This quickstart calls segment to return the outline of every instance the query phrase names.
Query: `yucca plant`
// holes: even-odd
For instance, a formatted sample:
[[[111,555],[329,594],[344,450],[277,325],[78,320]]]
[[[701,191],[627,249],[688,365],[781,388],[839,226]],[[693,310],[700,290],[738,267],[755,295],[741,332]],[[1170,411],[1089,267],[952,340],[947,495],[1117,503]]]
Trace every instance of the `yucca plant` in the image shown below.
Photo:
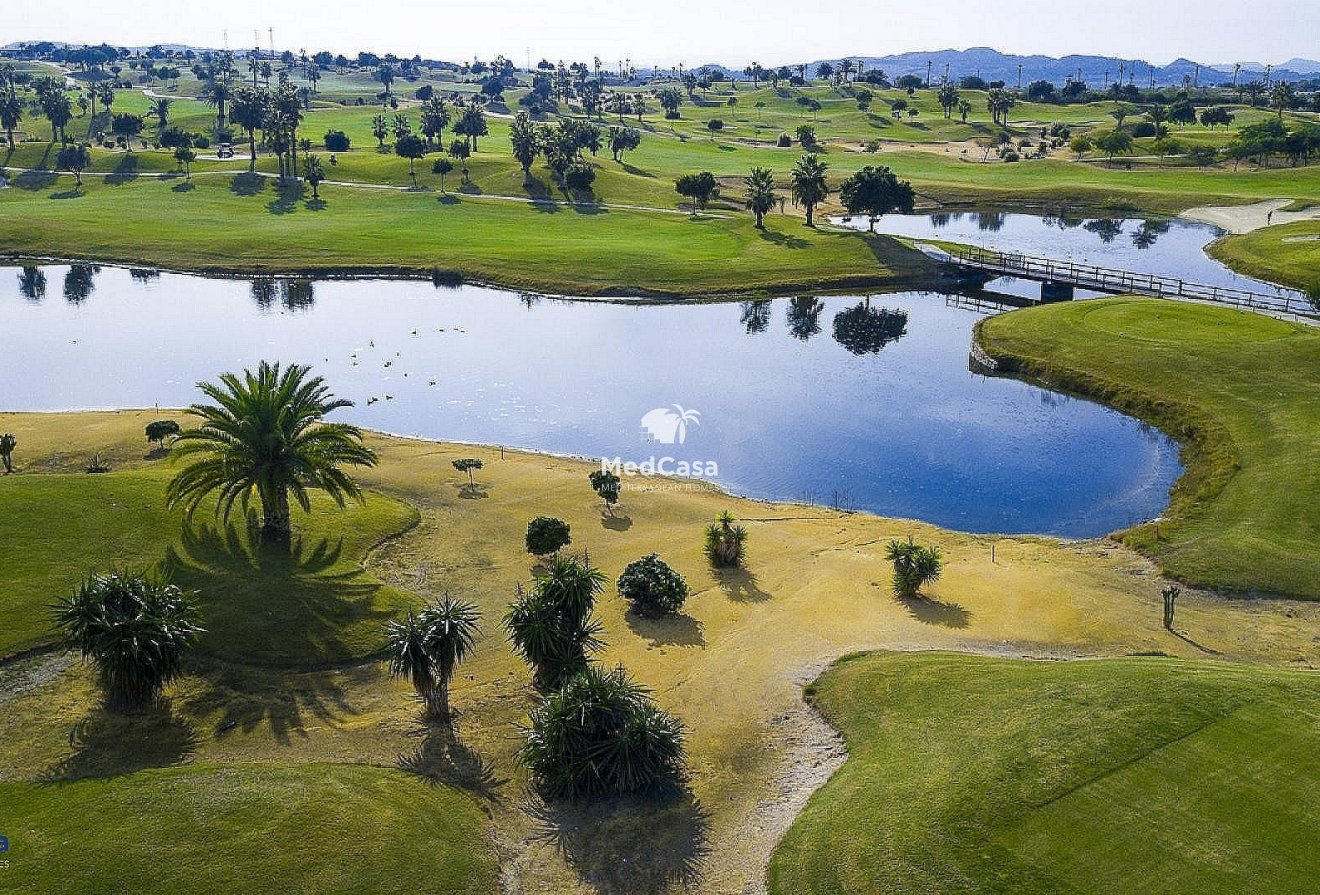
[[[343,471],[342,465],[375,466],[377,455],[363,443],[360,429],[350,425],[324,422],[325,416],[337,409],[353,406],[351,401],[333,398],[321,377],[309,376],[310,367],[293,364],[286,368],[262,360],[256,372],[222,374],[219,384],[200,382],[198,386],[215,404],[193,404],[188,411],[203,421],[199,428],[183,432],[174,443],[174,453],[187,464],[166,487],[169,505],[183,504],[190,515],[208,495],[217,494],[217,511],[227,519],[236,503],[245,511],[254,493],[263,509],[263,535],[287,539],[291,531],[290,494],[304,511],[310,509],[309,490],[322,490],[343,507],[346,498],[362,500],[361,488]]]
[[[449,686],[458,665],[471,653],[479,632],[480,613],[473,603],[446,598],[416,614],[410,611],[402,622],[390,622],[386,628],[389,647],[388,665],[395,678],[408,679],[423,702],[428,717],[443,719],[450,717]]]
[[[543,793],[550,797],[594,798],[651,789],[680,780],[683,773],[685,753],[683,724],[656,705],[647,690],[631,680],[622,666],[611,670],[589,667],[570,678],[531,713],[530,726],[518,755]]]
[[[533,684],[541,690],[553,689],[587,667],[589,654],[601,648],[601,624],[592,617],[595,598],[603,588],[605,577],[599,570],[591,568],[588,558],[557,556],[552,558],[548,570],[536,576],[530,592],[519,587],[516,600],[511,604],[503,622],[514,648],[533,668]]]
[[[728,568],[740,566],[745,559],[747,532],[743,526],[735,525],[735,518],[726,510],[718,516],[715,522],[707,526],[705,534],[705,551],[712,564],[718,567]]]
[[[906,542],[895,540],[888,543],[886,550],[886,558],[894,567],[892,580],[894,592],[900,597],[909,598],[917,596],[924,585],[938,579],[942,573],[944,563],[942,554],[938,547],[925,547],[914,543],[910,540]]]
[[[196,611],[185,593],[178,587],[141,574],[116,572],[91,575],[70,597],[60,600],[55,607],[55,616],[68,648],[78,650],[96,666],[108,707],[135,708],[154,702],[165,685],[181,672],[184,659],[204,630],[196,624]]]

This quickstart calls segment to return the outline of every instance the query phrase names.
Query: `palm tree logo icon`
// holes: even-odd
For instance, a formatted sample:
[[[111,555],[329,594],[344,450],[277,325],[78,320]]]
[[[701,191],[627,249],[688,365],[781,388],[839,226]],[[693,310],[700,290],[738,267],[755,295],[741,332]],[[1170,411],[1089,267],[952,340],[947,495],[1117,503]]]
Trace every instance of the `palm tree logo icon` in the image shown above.
[[[677,403],[667,407],[657,408],[646,413],[641,420],[644,440],[657,442],[663,444],[685,444],[687,424],[700,425],[700,412],[694,409],[686,409]]]

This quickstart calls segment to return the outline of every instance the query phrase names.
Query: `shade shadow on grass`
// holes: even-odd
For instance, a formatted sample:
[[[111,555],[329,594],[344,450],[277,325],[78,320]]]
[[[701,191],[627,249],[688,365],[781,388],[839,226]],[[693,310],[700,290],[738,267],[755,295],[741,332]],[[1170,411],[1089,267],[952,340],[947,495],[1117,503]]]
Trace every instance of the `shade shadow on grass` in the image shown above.
[[[43,783],[56,783],[92,778],[104,778],[129,774],[148,769],[182,763],[195,751],[197,739],[193,726],[173,715],[169,702],[163,701],[155,707],[129,713],[115,713],[99,707],[79,721],[70,732],[69,739],[73,752],[40,773],[38,780]]]
[[[237,195],[247,197],[260,194],[266,187],[266,178],[258,174],[250,172],[236,174],[230,181],[230,191]]]
[[[366,576],[356,563],[342,562],[343,541],[324,538],[308,541],[295,537],[290,543],[267,542],[251,529],[232,525],[186,525],[178,548],[168,547],[163,566],[177,585],[194,592],[208,633],[201,641],[201,651],[239,661],[293,667],[320,667],[362,658],[362,648],[344,640],[346,630],[383,625],[393,614],[392,609],[374,603],[383,585]]]
[[[346,685],[349,679],[363,680],[374,673],[370,667],[296,674],[252,668],[216,661],[203,661],[196,672],[202,686],[185,699],[188,713],[201,717],[214,717],[213,734],[218,741],[236,733],[250,733],[264,728],[279,744],[288,745],[295,736],[304,736],[308,723],[318,726],[333,725],[358,713],[349,702]]]
[[[762,602],[770,599],[771,595],[759,587],[756,576],[745,568],[720,568],[714,570],[713,574],[720,587],[729,598],[739,601],[752,602]]]
[[[75,189],[61,191],[50,194],[49,198],[53,200],[63,200],[80,198],[85,195],[81,188],[73,188]]]
[[[111,185],[121,185],[129,183],[137,179],[139,162],[138,156],[130,154],[123,154],[119,160],[113,172],[105,176],[104,183]]]
[[[16,188],[31,191],[37,191],[46,189],[56,181],[57,177],[56,173],[48,170],[28,170],[19,173],[10,179],[10,185]]]
[[[964,629],[969,627],[972,616],[970,612],[959,604],[943,601],[920,595],[909,597],[899,596],[895,598],[909,611],[913,618],[925,624],[956,629]]]
[[[807,239],[767,229],[758,230],[760,238],[782,247],[797,249],[806,249],[811,247],[812,243]]]
[[[282,215],[295,212],[299,203],[303,198],[306,191],[305,185],[300,181],[292,183],[277,183],[276,188],[277,197],[267,203],[267,211],[274,215]]]
[[[602,515],[601,520],[602,527],[608,530],[621,532],[629,530],[632,526],[632,520],[630,516],[624,515],[610,515]]]
[[[701,622],[685,614],[673,613],[655,617],[644,616],[630,611],[624,614],[627,623],[634,633],[657,646],[693,646],[702,647],[706,645],[703,626]]]
[[[171,189],[171,191],[177,193],[184,193],[189,192],[195,189],[194,183],[190,181],[185,181],[174,185]]]
[[[461,204],[461,199],[457,196],[451,193],[444,193],[436,199],[440,204],[449,205],[456,205]]]
[[[433,784],[445,784],[461,789],[487,801],[495,802],[502,801],[501,788],[508,782],[508,778],[497,776],[493,766],[486,759],[463,742],[450,723],[437,722],[418,725],[418,729],[408,734],[421,740],[416,749],[398,757],[398,768]]]
[[[600,895],[628,895],[639,892],[661,892],[673,886],[690,887],[698,881],[710,850],[708,842],[709,813],[690,793],[683,791],[676,794],[626,797],[591,803],[534,803],[526,811],[539,822],[538,839],[552,844],[576,873]]]

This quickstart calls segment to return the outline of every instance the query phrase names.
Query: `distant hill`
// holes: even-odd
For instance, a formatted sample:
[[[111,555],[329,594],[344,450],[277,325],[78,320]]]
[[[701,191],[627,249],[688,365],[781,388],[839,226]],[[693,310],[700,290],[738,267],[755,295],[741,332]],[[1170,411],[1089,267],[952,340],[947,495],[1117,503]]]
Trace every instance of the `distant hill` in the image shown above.
[[[974,75],[989,81],[1001,81],[1016,87],[1020,75],[1023,86],[1033,81],[1044,80],[1060,84],[1077,77],[1094,87],[1116,81],[1122,65],[1125,80],[1147,87],[1153,78],[1157,86],[1181,85],[1186,77],[1203,86],[1231,83],[1233,66],[1212,66],[1181,58],[1167,65],[1155,66],[1145,61],[1098,55],[1071,55],[1062,57],[1006,54],[990,48],[979,47],[963,50],[950,49],[925,52],[912,52],[883,56],[853,56],[863,60],[866,69],[882,69],[892,78],[910,74],[926,78],[928,70],[936,81],[947,72],[952,80]],[[1303,60],[1292,60],[1275,70],[1274,77],[1280,80],[1298,80],[1320,72],[1320,63]],[[821,60],[808,63],[813,71]]]
[[[1281,68],[1290,71],[1294,71],[1306,75],[1311,75],[1320,74],[1320,61],[1312,60],[1308,59],[1294,58],[1282,64]]]

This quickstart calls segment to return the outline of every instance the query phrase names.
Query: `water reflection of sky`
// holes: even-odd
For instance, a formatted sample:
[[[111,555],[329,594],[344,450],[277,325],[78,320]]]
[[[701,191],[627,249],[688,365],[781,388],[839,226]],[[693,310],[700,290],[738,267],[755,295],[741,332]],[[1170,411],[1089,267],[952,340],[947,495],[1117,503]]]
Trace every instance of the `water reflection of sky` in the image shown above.
[[[717,462],[722,484],[750,495],[841,505],[968,530],[1096,535],[1158,515],[1180,470],[1174,443],[1115,412],[1014,381],[981,377],[967,370],[971,328],[979,314],[942,295],[904,294],[662,306],[541,299],[478,287],[440,288],[416,281],[234,281],[107,268],[54,266],[36,270],[0,269],[0,306],[5,322],[0,364],[6,410],[184,405],[196,399],[195,381],[266,359],[311,363],[336,392],[358,403],[343,416],[368,427],[409,434],[641,461],[653,455]],[[651,410],[676,405],[700,412],[682,445],[645,443],[640,420]]]
[[[1172,277],[1201,284],[1292,295],[1297,293],[1235,273],[1205,253],[1204,248],[1222,233],[1209,225],[1184,220],[1105,218],[1076,214],[1037,215],[997,212],[946,212],[920,215],[890,215],[880,218],[876,225],[877,232],[910,237],[936,239],[1054,259]],[[866,220],[854,217],[850,225],[865,228]]]

